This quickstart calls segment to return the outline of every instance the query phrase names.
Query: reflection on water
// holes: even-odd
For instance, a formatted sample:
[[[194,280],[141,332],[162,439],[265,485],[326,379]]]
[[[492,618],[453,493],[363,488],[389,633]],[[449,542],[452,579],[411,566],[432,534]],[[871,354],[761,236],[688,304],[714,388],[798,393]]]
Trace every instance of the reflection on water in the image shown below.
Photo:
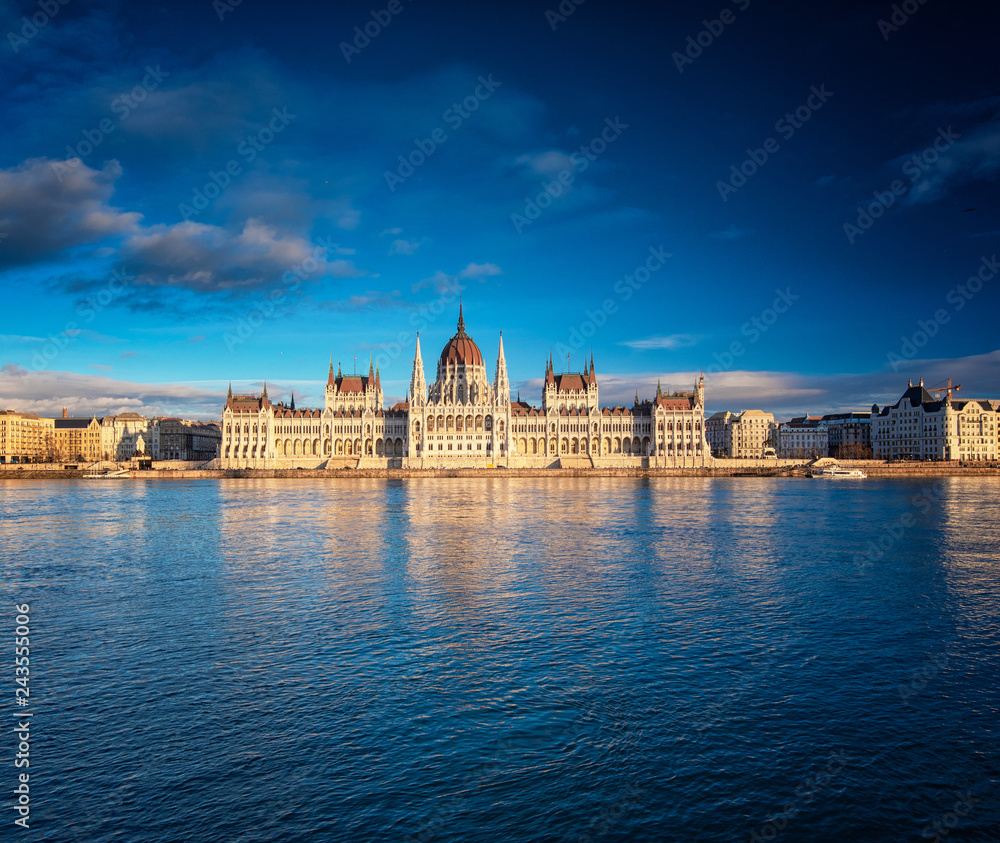
[[[990,478],[845,482],[743,478],[471,478],[0,483],[3,579],[9,595],[32,606],[32,678],[37,720],[33,830],[38,840],[606,840],[746,840],[791,804],[784,840],[914,839],[968,787],[983,795],[948,839],[987,840],[1000,819],[998,808],[998,540],[996,483]],[[837,751],[850,758],[829,785],[805,799],[801,788]]]

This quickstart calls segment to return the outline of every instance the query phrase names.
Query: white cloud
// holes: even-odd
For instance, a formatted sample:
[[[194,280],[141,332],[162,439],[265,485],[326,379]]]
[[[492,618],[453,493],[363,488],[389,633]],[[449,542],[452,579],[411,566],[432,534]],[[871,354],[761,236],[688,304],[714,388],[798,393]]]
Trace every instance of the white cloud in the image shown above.
[[[34,372],[9,363],[0,370],[0,407],[52,417],[60,415],[64,406],[71,416],[100,416],[131,411],[149,416],[172,415],[201,419],[220,418],[225,399],[225,389],[213,391],[182,384],[152,384],[115,380],[102,375],[43,370]]]
[[[399,254],[404,255],[410,255],[414,254],[421,244],[417,241],[408,241],[404,239],[396,239],[390,244],[389,255]]]
[[[697,341],[696,336],[685,334],[676,334],[672,335],[652,337],[621,342],[620,344],[639,350],[664,349],[672,349],[690,347],[696,345]]]
[[[458,287],[462,287],[459,282],[465,280],[477,280],[482,283],[488,277],[502,274],[500,267],[492,263],[486,263],[480,264],[470,263],[457,274],[449,274],[439,270],[434,275],[417,282],[411,286],[411,292],[415,293],[426,288],[434,289],[437,293],[452,292]]]
[[[959,187],[972,182],[983,181],[995,181],[1000,173],[1000,120],[996,120],[969,131],[956,141],[932,163],[924,171],[903,200],[907,205],[930,203],[943,198]],[[915,155],[921,156],[926,150],[919,150],[896,159],[898,164],[903,165]],[[922,161],[918,166],[924,166]]]
[[[564,171],[574,172],[576,167],[569,154],[557,149],[553,149],[542,152],[526,154],[519,156],[515,159],[515,164],[525,168],[536,175],[547,176],[552,176]]]
[[[216,226],[189,221],[171,225],[155,225],[135,234],[124,243],[122,254],[127,270],[135,274],[139,284],[174,286],[200,291],[251,289],[283,283],[283,276],[295,268],[306,266],[319,255],[316,271],[306,275],[315,278],[325,275],[342,278],[356,277],[364,274],[352,262],[342,259],[326,260],[322,251],[305,239],[294,235],[283,236],[259,220],[250,219],[238,234]]]
[[[78,245],[96,243],[106,238],[136,231],[142,217],[137,213],[126,213],[108,204],[122,170],[117,161],[107,161],[102,170],[92,169],[77,159],[64,162],[37,158],[27,160],[17,167],[0,171],[0,230],[5,236],[4,248],[0,253],[0,268],[29,263],[55,256],[64,249]]]

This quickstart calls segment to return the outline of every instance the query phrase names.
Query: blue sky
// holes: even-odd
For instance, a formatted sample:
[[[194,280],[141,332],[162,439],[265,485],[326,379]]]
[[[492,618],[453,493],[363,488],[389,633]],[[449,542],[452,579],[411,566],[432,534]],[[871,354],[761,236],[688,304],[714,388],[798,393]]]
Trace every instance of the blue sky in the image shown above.
[[[898,398],[910,376],[932,386],[951,375],[969,396],[1000,397],[999,270],[1000,75],[995,47],[1000,9],[979,2],[713,3],[423,2],[259,3],[17,3],[1,0],[0,275],[6,317],[0,331],[0,404],[29,411],[101,414],[126,410],[218,418],[226,388],[255,390],[266,380],[272,397],[320,407],[329,356],[346,370],[379,359],[387,400],[405,396],[418,327],[428,380],[457,319],[457,295],[492,376],[501,329],[514,392],[537,403],[547,356],[576,371],[593,348],[604,403],[627,402],[656,388],[686,389],[704,369],[710,410],[758,407],[784,415],[862,408]]]

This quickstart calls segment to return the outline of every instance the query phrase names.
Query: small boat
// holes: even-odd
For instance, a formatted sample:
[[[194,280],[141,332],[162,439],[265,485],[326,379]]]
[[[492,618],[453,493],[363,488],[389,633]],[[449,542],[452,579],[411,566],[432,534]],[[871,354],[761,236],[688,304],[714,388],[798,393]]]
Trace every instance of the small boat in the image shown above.
[[[127,470],[119,470],[115,471],[107,470],[102,472],[96,471],[86,473],[83,475],[83,479],[117,479],[128,478],[131,473]]]
[[[859,469],[849,469],[833,466],[813,470],[811,477],[825,477],[841,479],[865,479],[867,476],[865,472]]]

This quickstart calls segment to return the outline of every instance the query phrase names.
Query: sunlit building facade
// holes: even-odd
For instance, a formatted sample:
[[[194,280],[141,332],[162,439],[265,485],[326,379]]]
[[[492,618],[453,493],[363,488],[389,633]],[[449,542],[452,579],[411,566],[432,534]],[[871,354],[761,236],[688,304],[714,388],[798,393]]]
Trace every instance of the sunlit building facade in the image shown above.
[[[663,393],[658,386],[655,398],[637,402],[631,407],[601,407],[593,354],[580,373],[555,373],[551,358],[547,362],[540,408],[510,397],[510,384],[501,334],[491,383],[481,350],[468,333],[460,307],[457,329],[438,356],[434,381],[427,385],[419,335],[417,339],[407,400],[385,409],[379,369],[370,362],[367,376],[344,374],[330,362],[323,409],[305,409],[270,403],[265,386],[260,395],[234,395],[230,389],[223,414],[220,468],[386,468],[595,467],[600,466],[691,467],[711,465],[711,456],[705,439],[703,378],[688,392]]]
[[[998,458],[998,411],[991,400],[977,399],[960,400],[952,398],[951,389],[947,389],[943,398],[937,399],[925,389],[922,378],[917,386],[909,382],[907,389],[896,403],[880,409],[874,404],[871,414],[871,435],[875,459],[992,461]]]

